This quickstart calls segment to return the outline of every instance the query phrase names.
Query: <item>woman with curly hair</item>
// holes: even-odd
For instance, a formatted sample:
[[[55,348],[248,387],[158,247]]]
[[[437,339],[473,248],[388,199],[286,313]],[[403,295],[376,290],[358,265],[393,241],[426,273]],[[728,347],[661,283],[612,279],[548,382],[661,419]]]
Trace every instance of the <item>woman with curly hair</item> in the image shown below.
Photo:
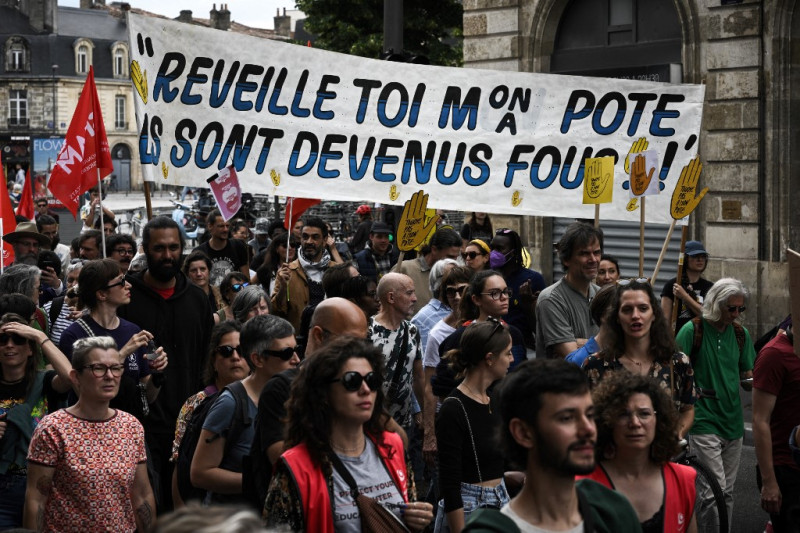
[[[650,284],[645,280],[621,280],[618,284],[607,320],[607,334],[603,350],[588,357],[582,366],[594,388],[603,378],[606,373],[626,370],[632,373],[655,378],[661,386],[669,391],[679,413],[678,436],[682,439],[688,432],[694,420],[694,405],[697,400],[693,369],[687,355],[679,351]]]
[[[356,482],[359,493],[368,496],[396,515],[412,530],[421,530],[429,524],[433,517],[431,504],[408,501],[408,476],[401,437],[384,428],[382,380],[384,365],[380,350],[367,341],[351,338],[339,338],[324,347],[302,365],[298,377],[293,382],[287,406],[286,450],[277,462],[264,507],[264,516],[268,526],[288,525],[291,530],[326,533],[361,530],[361,516],[348,483],[340,472]]]
[[[695,484],[696,472],[691,467],[670,462],[670,458],[678,451],[677,426],[677,413],[666,391],[652,378],[620,371],[606,378],[593,392],[597,433],[597,465],[594,472],[585,477],[596,481],[625,495],[637,513],[644,533],[653,533],[685,531],[691,533],[698,531],[694,512],[696,492]]]

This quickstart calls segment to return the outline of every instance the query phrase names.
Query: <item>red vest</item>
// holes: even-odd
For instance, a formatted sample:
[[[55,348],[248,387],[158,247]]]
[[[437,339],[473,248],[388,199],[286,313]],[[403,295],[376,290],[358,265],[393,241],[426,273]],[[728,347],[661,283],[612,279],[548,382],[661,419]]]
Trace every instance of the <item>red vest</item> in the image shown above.
[[[319,466],[313,463],[304,442],[288,450],[281,456],[288,467],[296,485],[302,502],[305,530],[309,532],[334,533],[333,512],[327,482]],[[407,473],[402,440],[395,432],[384,432],[382,436],[384,441],[383,445],[379,445],[371,435],[367,436],[375,443],[379,455],[383,461],[394,483],[406,502],[408,501]]]
[[[669,532],[682,533],[686,531],[694,513],[696,490],[695,482],[696,472],[692,467],[669,462],[663,466],[662,471],[665,484],[664,523],[663,532]],[[577,476],[576,479],[588,478],[598,482],[611,489],[614,488],[604,469],[598,465],[589,476]]]

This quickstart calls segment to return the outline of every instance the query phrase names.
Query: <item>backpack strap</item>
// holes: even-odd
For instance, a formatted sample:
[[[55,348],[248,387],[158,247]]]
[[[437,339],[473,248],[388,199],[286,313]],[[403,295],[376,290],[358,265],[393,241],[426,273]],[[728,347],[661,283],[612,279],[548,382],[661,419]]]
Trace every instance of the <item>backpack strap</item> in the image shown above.
[[[49,312],[49,320],[52,328],[60,314],[65,300],[65,296],[60,296],[52,299],[51,306]]]
[[[229,429],[225,437],[226,438],[224,455],[227,455],[232,445],[239,437],[245,428],[252,424],[252,419],[249,415],[248,403],[249,399],[246,390],[241,380],[232,383],[224,388],[230,391],[235,401],[235,407],[234,416]]]
[[[743,327],[737,322],[732,323],[734,330],[735,337],[740,351],[740,356],[742,356],[744,352],[744,348],[746,340],[745,331]]]

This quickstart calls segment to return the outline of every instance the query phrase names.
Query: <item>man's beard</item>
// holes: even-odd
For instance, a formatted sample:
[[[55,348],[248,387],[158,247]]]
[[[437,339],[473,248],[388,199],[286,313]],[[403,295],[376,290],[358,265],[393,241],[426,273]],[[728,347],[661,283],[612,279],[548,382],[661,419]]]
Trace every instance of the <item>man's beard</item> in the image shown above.
[[[31,253],[23,256],[15,256],[15,263],[20,264],[30,265],[37,266],[38,264],[38,254]]]
[[[145,253],[147,259],[148,271],[156,280],[163,282],[167,282],[175,278],[179,270],[177,263],[170,261],[157,261],[147,253]]]
[[[578,441],[570,445],[564,453],[552,446],[547,438],[535,428],[538,459],[541,466],[545,466],[567,476],[583,475],[587,475],[594,471],[596,465],[594,459],[590,465],[576,464],[570,460],[569,454],[573,446],[585,445],[587,441]]]

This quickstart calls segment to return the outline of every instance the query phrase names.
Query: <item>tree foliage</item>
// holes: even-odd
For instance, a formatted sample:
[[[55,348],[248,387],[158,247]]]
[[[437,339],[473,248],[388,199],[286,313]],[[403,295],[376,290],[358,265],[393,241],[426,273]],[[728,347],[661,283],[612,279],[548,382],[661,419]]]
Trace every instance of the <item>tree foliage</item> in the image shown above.
[[[296,0],[297,8],[304,12],[307,18],[303,29],[316,36],[314,47],[365,57],[379,58],[383,52],[383,0]],[[404,52],[409,56],[420,55],[428,57],[432,65],[460,66],[462,62],[462,38],[463,8],[459,0],[404,0]]]

